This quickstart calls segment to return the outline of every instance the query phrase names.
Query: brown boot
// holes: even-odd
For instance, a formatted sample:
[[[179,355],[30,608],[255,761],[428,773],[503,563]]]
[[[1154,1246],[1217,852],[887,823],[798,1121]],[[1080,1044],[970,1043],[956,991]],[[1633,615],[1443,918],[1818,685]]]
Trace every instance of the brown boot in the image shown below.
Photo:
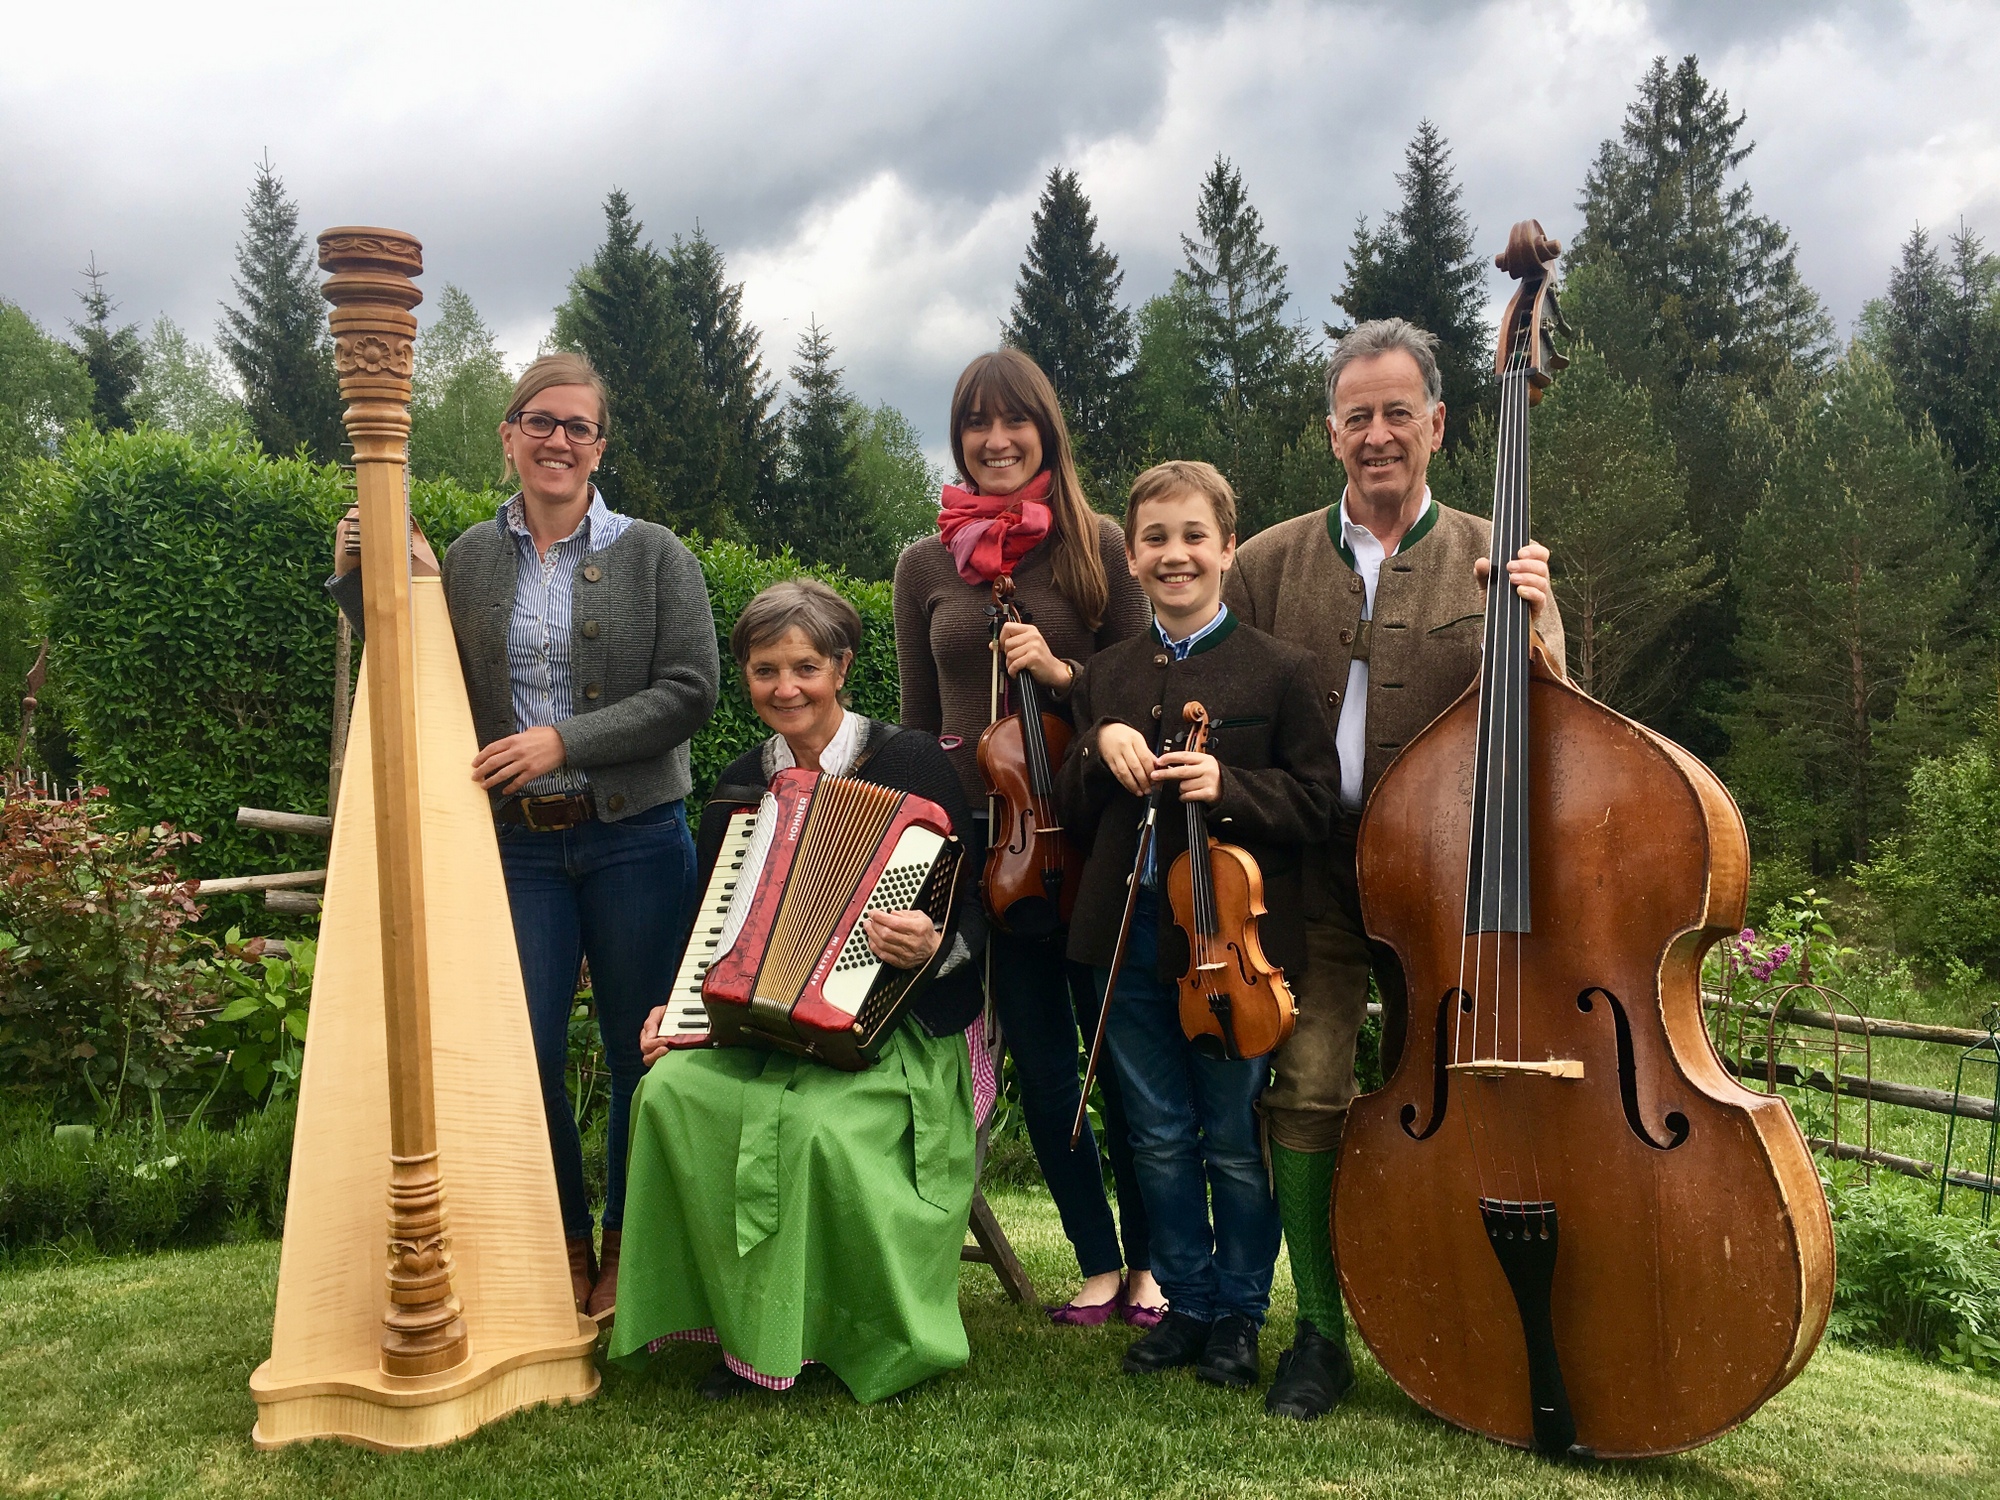
[[[566,1246],[574,1299],[578,1313],[584,1312],[593,1292],[597,1274],[596,1261],[590,1236],[566,1238]]]
[[[596,1320],[602,1328],[610,1328],[615,1311],[621,1238],[621,1231],[604,1230],[602,1237],[602,1261],[596,1283],[587,1303],[586,1314]]]

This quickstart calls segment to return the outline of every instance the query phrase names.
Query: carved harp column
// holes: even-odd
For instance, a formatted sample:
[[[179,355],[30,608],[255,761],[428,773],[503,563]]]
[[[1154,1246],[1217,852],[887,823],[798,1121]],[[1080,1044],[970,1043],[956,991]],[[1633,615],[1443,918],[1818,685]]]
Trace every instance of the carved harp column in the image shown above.
[[[422,272],[421,245],[410,236],[378,229],[336,227],[319,235],[319,265],[333,274],[322,289],[332,308],[336,366],[354,458],[360,513],[367,641],[364,666],[372,709],[370,724],[391,1138],[387,1250],[389,1303],[381,1334],[380,1363],[384,1375],[416,1378],[461,1364],[470,1352],[461,1307],[454,1293],[435,1111],[417,735],[417,701],[405,479],[418,289],[411,278]]]

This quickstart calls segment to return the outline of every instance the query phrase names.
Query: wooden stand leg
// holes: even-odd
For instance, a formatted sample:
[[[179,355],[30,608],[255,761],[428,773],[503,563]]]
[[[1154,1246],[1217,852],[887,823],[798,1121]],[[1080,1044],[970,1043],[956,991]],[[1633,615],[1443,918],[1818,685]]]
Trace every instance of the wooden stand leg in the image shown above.
[[[982,1193],[974,1190],[968,1227],[976,1243],[962,1247],[961,1261],[987,1264],[992,1267],[1003,1288],[1014,1303],[1026,1305],[1035,1302],[1035,1294],[1030,1280]]]

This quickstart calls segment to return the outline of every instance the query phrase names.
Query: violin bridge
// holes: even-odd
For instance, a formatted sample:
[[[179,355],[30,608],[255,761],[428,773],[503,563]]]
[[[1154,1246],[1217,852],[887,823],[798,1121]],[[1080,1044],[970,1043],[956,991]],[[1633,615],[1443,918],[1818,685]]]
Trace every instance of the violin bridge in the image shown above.
[[[1584,1076],[1583,1062],[1578,1059],[1520,1060],[1489,1058],[1448,1064],[1447,1071],[1463,1073],[1470,1076],[1500,1079],[1511,1077],[1532,1076],[1574,1080],[1581,1080]]]
[[[1213,972],[1220,971],[1228,967],[1227,963],[1219,962],[1200,964],[1196,966],[1198,972]]]

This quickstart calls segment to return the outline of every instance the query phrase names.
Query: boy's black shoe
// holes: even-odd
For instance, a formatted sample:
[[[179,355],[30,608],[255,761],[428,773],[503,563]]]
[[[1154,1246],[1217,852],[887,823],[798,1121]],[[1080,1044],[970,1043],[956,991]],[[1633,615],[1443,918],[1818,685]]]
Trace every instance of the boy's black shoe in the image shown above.
[[[1355,1378],[1352,1362],[1345,1345],[1323,1335],[1309,1319],[1298,1318],[1294,1345],[1280,1356],[1273,1386],[1266,1398],[1267,1413],[1309,1422],[1331,1410],[1353,1386]]]
[[[1191,1364],[1202,1358],[1209,1341],[1213,1325],[1208,1321],[1169,1309],[1158,1325],[1127,1348],[1121,1365],[1126,1373],[1143,1374]]]
[[[1210,1383],[1237,1388],[1255,1386],[1259,1377],[1258,1327],[1248,1316],[1230,1313],[1218,1319],[1212,1327],[1196,1368],[1197,1378]]]

